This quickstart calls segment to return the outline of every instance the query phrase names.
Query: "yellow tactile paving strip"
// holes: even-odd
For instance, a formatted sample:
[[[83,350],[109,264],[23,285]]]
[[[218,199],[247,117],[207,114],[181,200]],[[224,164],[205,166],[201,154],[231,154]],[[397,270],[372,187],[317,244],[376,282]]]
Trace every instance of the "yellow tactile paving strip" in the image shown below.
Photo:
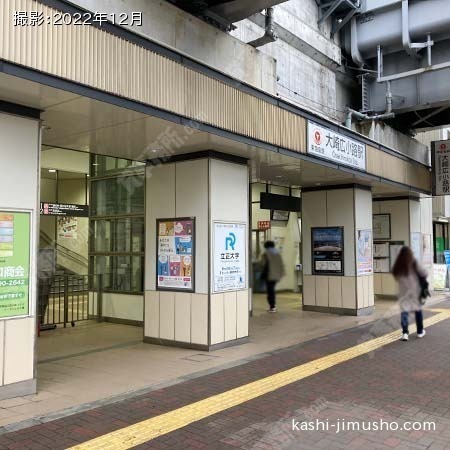
[[[99,437],[71,448],[71,450],[86,450],[99,449],[122,450],[129,449],[208,417],[261,396],[318,373],[339,364],[376,350],[399,339],[399,332],[395,331],[382,336],[341,351],[326,356],[259,380],[185,406]],[[425,328],[450,318],[450,310],[444,309],[432,309],[437,314],[424,321]],[[411,327],[412,332],[416,332],[415,325]]]

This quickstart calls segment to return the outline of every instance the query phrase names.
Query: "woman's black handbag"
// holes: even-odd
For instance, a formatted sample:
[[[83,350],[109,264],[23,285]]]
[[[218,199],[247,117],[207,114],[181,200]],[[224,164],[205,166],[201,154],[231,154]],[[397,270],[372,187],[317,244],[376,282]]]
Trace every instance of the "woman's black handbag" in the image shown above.
[[[425,304],[427,298],[431,296],[429,289],[429,284],[426,278],[426,277],[420,275],[418,271],[416,269],[416,273],[418,277],[420,288],[420,294],[419,299],[421,304]]]

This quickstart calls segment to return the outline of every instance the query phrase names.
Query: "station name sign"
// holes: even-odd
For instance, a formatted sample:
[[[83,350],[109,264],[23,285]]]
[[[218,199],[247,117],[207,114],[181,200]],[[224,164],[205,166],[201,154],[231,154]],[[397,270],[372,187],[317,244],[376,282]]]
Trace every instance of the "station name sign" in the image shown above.
[[[450,140],[446,141],[438,141],[432,143],[432,162],[433,184],[432,194],[435,196],[450,195],[450,165],[449,167],[450,159]]]
[[[307,152],[312,155],[360,170],[366,171],[366,145],[362,143],[310,121],[308,121],[308,135]]]
[[[87,205],[70,204],[56,203],[52,203],[40,202],[40,214],[47,216],[55,216],[78,217],[89,217],[89,206]]]

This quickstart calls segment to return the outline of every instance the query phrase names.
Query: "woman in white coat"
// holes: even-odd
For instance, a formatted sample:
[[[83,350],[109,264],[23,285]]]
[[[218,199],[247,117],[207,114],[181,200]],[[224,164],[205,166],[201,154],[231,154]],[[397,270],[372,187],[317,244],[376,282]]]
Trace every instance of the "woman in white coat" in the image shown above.
[[[414,311],[417,328],[417,335],[420,339],[425,336],[425,331],[423,327],[423,320],[422,305],[420,300],[421,294],[421,288],[419,276],[426,278],[428,274],[417,262],[410,248],[405,246],[400,251],[392,270],[393,275],[398,283],[399,292],[398,293],[398,300],[401,313],[402,340],[407,341],[409,337],[409,314]]]

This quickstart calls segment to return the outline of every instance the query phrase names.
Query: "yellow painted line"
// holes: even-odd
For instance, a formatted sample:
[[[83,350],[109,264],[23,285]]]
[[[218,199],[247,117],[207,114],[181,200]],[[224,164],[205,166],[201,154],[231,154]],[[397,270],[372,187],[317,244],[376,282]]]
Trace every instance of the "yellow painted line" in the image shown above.
[[[91,440],[71,448],[71,450],[107,450],[126,450],[149,441],[203,419],[249,401],[306,378],[337,365],[376,350],[399,339],[399,331],[395,331],[344,350],[323,357],[247,384],[207,398],[152,418],[137,423]],[[439,313],[423,321],[426,328],[450,318],[450,310],[438,310]],[[410,328],[415,332],[415,325]]]

